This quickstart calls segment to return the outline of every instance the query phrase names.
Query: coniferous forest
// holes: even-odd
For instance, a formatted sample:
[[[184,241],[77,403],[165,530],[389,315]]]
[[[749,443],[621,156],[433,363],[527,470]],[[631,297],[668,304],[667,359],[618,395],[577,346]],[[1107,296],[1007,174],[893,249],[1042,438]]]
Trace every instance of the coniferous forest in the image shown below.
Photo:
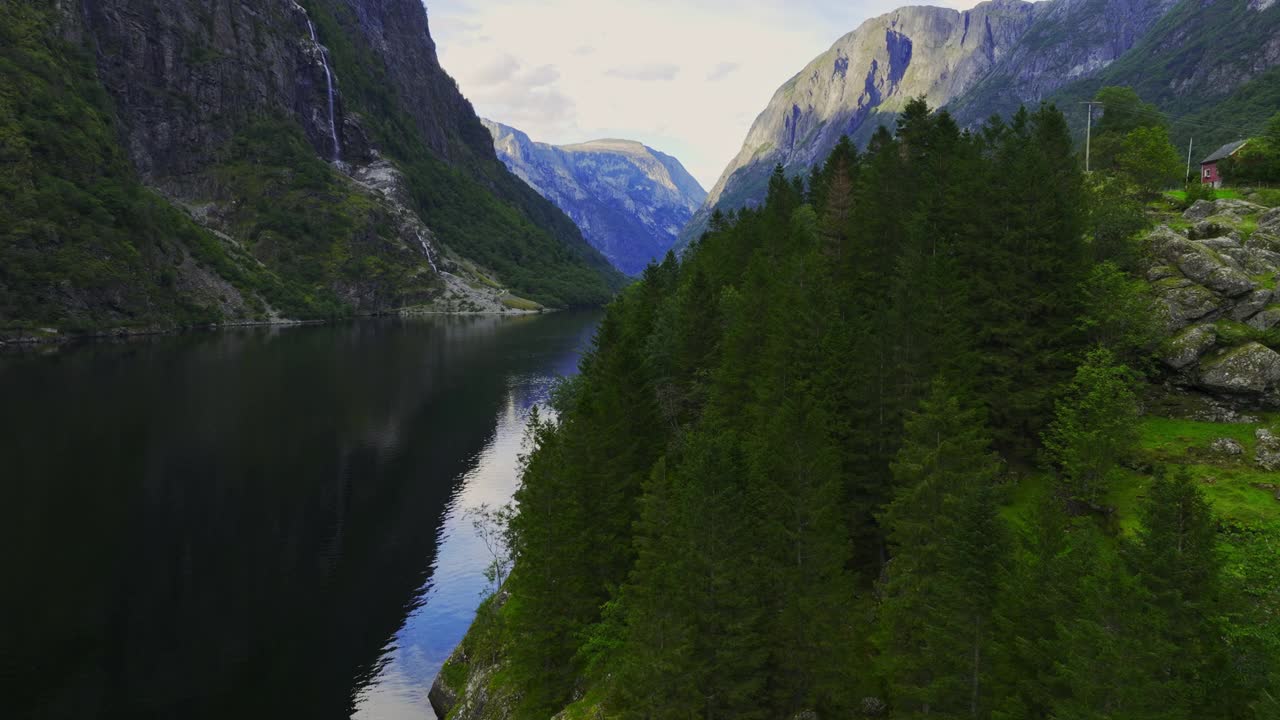
[[[571,717],[670,718],[1274,718],[1280,716],[1276,621],[1225,562],[1220,524],[1196,479],[1178,467],[1142,467],[1151,478],[1131,522],[1118,522],[1102,500],[1134,447],[1151,345],[1133,272],[1142,212],[1086,177],[1063,115],[1050,105],[962,132],[949,116],[914,100],[891,131],[881,128],[862,153],[846,140],[806,179],[774,173],[764,205],[717,217],[684,257],[653,266],[611,306],[579,376],[560,386],[553,419],[536,420],[510,534],[516,569],[482,611],[463,651],[472,662],[488,654],[504,659],[494,683],[512,690],[519,718]]]

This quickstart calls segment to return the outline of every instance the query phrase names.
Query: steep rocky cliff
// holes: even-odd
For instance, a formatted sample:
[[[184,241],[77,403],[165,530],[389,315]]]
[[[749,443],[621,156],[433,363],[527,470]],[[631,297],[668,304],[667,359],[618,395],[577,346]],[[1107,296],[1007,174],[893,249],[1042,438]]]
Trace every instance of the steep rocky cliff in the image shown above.
[[[991,0],[964,12],[931,6],[909,6],[869,20],[845,36],[777,90],[766,109],[756,118],[738,155],[729,164],[709,194],[706,203],[681,236],[684,243],[700,235],[714,206],[731,209],[760,202],[772,168],[780,163],[789,174],[803,173],[829,153],[843,134],[863,142],[879,124],[892,125],[895,113],[914,97],[924,96],[933,107],[944,105],[974,85],[1008,54],[1037,17],[1037,5],[1019,0]]]
[[[588,241],[624,273],[635,276],[652,260],[659,260],[677,241],[679,233],[705,199],[707,193],[675,158],[633,141],[605,140],[561,146],[535,142],[516,128],[485,120],[498,155],[509,169],[573,219]]]
[[[963,126],[974,126],[994,114],[1009,114],[1020,105],[1049,100],[1066,107],[1089,97],[1103,85],[1128,85],[1171,115],[1175,139],[1182,143],[1193,133],[1206,148],[1257,128],[1280,101],[1280,4],[1250,0],[1048,0],[1034,4],[1017,0],[993,0],[963,12],[927,7],[908,7],[868,21],[844,37],[779,90],[751,128],[741,151],[729,164],[705,204],[682,233],[681,245],[701,235],[712,210],[750,206],[761,201],[769,172],[780,162],[790,175],[805,172],[820,158],[825,157],[843,133],[861,144],[879,124],[893,125],[894,113],[909,98],[923,95],[933,107],[946,107]]]
[[[603,302],[621,279],[562,213],[510,174],[494,155],[487,132],[436,59],[423,5],[413,0],[268,0],[60,0],[56,2],[4,4],[0,87],[0,143],[8,168],[3,180],[14,201],[0,211],[0,328],[161,328],[200,323],[323,317],[421,306],[451,311],[538,307],[505,289],[551,306]]]
[[[1016,44],[980,81],[950,104],[948,109],[964,124],[979,122],[995,114],[1008,115],[1023,103],[1038,103],[1067,83],[1096,74],[1128,52],[1178,0],[1055,0],[1038,4],[1036,18]]]

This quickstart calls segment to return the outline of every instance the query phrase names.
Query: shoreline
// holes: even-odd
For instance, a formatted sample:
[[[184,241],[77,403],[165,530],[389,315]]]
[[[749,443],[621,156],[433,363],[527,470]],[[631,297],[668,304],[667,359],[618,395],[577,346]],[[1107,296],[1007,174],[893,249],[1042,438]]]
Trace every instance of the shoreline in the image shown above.
[[[348,317],[313,320],[292,320],[288,319],[236,321],[209,324],[169,327],[116,327],[82,333],[71,333],[52,328],[43,328],[20,330],[0,330],[0,350],[64,345],[87,341],[118,340],[257,327],[293,327],[332,324],[340,321],[386,317],[407,317],[433,315],[460,316],[506,316],[519,317],[560,312],[560,309],[543,308],[539,310],[477,311],[446,311],[403,309],[376,313],[357,314]]]

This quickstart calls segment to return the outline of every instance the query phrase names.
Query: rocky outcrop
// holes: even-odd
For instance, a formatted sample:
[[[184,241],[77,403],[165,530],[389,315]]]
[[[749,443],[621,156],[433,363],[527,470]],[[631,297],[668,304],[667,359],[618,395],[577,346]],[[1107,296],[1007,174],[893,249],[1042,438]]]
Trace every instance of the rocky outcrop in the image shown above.
[[[1213,202],[1200,201],[1187,210],[1183,218],[1194,225],[1191,232],[1182,234],[1162,225],[1148,237],[1152,260],[1147,275],[1156,293],[1170,338],[1161,349],[1160,358],[1180,383],[1227,399],[1274,404],[1280,401],[1280,334],[1272,331],[1280,325],[1280,294],[1275,289],[1280,267],[1280,254],[1271,249],[1271,239],[1261,228],[1280,214],[1254,204],[1233,199]],[[1252,222],[1259,230],[1246,232]]]
[[[637,275],[650,261],[659,260],[675,244],[681,231],[708,194],[676,159],[636,142],[621,140],[602,140],[572,145],[556,146],[532,141],[525,133],[506,125],[485,120],[499,158],[514,173],[572,218],[588,241],[616,267],[628,275]]]

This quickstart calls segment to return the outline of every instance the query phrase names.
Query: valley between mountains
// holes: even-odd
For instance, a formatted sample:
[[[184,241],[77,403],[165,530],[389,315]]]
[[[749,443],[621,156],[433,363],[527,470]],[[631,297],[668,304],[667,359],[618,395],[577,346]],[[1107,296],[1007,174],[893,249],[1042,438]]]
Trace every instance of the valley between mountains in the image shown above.
[[[997,0],[946,7],[845,3],[408,0],[0,0],[0,453],[4,543],[15,550],[10,637],[0,637],[0,694],[18,717],[436,717],[442,720],[1277,720],[1280,716],[1280,2],[1262,0]],[[753,108],[722,129],[738,147],[715,181],[691,136],[734,86]],[[798,37],[780,21],[819,24],[823,40],[767,82],[746,58],[778,58]],[[480,47],[497,62],[444,65]]]

